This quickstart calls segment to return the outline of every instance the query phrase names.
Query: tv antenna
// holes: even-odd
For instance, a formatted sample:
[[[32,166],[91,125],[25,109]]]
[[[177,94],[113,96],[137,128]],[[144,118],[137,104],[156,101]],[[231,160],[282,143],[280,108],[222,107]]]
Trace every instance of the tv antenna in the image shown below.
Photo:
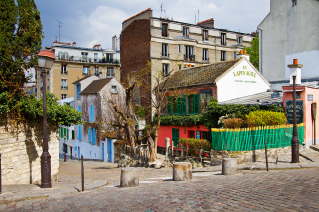
[[[57,20],[55,20],[59,22],[59,41],[60,43],[60,29],[61,25],[60,24],[64,24],[63,23]]]
[[[161,5],[161,13],[160,17],[162,17],[162,8],[163,2]]]

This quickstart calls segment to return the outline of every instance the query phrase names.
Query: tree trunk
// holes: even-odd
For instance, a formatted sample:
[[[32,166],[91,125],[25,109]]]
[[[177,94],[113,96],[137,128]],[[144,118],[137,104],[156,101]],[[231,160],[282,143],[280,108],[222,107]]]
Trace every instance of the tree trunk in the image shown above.
[[[148,133],[147,138],[147,140],[149,145],[150,151],[150,162],[155,162],[156,156],[154,141],[150,135]]]

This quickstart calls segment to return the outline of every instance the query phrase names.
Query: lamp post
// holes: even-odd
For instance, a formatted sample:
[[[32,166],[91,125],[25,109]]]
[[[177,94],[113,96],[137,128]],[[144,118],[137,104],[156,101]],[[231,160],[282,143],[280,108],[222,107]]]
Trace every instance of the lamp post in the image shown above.
[[[43,85],[43,152],[41,156],[41,188],[50,188],[52,187],[51,178],[51,157],[49,153],[48,139],[47,130],[47,118],[46,97],[46,74],[47,70],[50,70],[55,60],[55,57],[53,52],[49,50],[42,50],[38,55],[38,66],[42,69]]]
[[[301,84],[301,69],[303,66],[302,64],[298,64],[298,60],[294,58],[293,63],[293,64],[287,66],[290,68],[290,84],[293,84],[293,136],[291,142],[291,163],[299,163],[299,140],[297,136],[298,135],[296,125],[297,125],[296,110],[296,84]]]

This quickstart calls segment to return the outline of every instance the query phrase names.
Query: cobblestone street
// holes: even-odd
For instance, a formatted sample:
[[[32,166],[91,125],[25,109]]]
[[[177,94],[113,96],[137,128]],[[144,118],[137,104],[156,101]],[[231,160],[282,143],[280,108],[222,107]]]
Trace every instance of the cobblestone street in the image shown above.
[[[120,172],[120,168],[100,168],[98,174],[105,174],[105,177],[108,181],[108,185],[93,189],[87,190],[83,193],[77,192],[67,194],[63,196],[52,196],[0,205],[0,210],[15,211],[319,211],[319,169],[273,170],[269,172],[261,171],[240,171],[238,175],[226,176],[221,175],[217,172],[199,172],[193,173],[193,181],[176,182],[171,181],[172,175],[172,169],[168,168],[163,168],[158,170],[152,169],[141,169],[140,176],[140,186],[133,188],[118,188]],[[157,172],[156,178],[150,176],[153,171]],[[90,176],[90,170],[86,172]]]

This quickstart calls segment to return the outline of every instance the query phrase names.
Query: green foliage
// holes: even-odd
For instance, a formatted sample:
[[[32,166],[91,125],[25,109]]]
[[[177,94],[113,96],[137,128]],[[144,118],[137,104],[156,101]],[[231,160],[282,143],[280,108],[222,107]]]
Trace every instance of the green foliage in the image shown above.
[[[201,114],[197,115],[171,115],[161,116],[161,125],[165,125],[180,126],[193,126],[203,123],[201,122],[202,116]],[[154,116],[153,121],[153,122],[157,123],[157,116]]]
[[[15,117],[17,122],[24,122],[26,121],[30,123],[42,122],[43,118],[43,99],[38,100],[33,96],[21,96],[21,98],[10,98],[9,92],[5,92],[1,93],[0,98],[0,115],[4,118],[13,118],[13,114],[17,113],[19,111],[20,117]],[[59,105],[57,101],[58,99],[51,93],[47,92],[47,117],[48,123],[58,126],[59,125],[70,126],[74,124],[82,124],[82,121],[80,121],[82,114],[68,105]]]
[[[252,40],[251,45],[250,47],[244,47],[244,51],[245,50],[248,52],[246,53],[250,55],[250,61],[258,71],[259,69],[259,37],[258,35]]]
[[[268,111],[277,112],[284,113],[285,111],[285,109],[284,108],[279,106],[275,104],[271,104],[273,105],[268,105],[267,108]]]
[[[201,120],[208,129],[213,128],[218,128],[219,126],[218,121],[220,117],[225,116],[228,114],[234,114],[234,117],[239,118],[245,120],[245,116],[249,114],[251,111],[255,111],[260,109],[259,106],[253,105],[233,105],[235,104],[229,105],[218,105],[218,101],[214,98],[209,104],[206,111],[203,115]]]
[[[188,138],[182,138],[179,140],[180,146],[183,145],[185,147],[189,147],[191,149],[202,149],[208,151],[212,150],[211,149],[211,143],[206,140],[202,139]],[[196,155],[196,151],[194,150],[189,150],[189,152],[192,156],[195,155]]]
[[[284,113],[268,111],[253,111],[255,112],[251,112],[246,116],[248,125],[251,127],[268,126],[277,125],[281,125],[286,123],[286,121],[287,121]]]
[[[224,124],[225,128],[229,128],[233,129],[236,128],[240,128],[242,126],[243,120],[238,118],[227,118],[229,119],[224,119],[222,123]]]
[[[26,80],[23,68],[33,67],[37,62],[37,58],[36,54],[41,50],[41,44],[43,36],[42,30],[42,26],[40,18],[40,13],[37,9],[34,0],[1,0],[0,3],[0,67],[0,92],[9,91],[12,93],[20,93],[19,88],[23,87]]]

